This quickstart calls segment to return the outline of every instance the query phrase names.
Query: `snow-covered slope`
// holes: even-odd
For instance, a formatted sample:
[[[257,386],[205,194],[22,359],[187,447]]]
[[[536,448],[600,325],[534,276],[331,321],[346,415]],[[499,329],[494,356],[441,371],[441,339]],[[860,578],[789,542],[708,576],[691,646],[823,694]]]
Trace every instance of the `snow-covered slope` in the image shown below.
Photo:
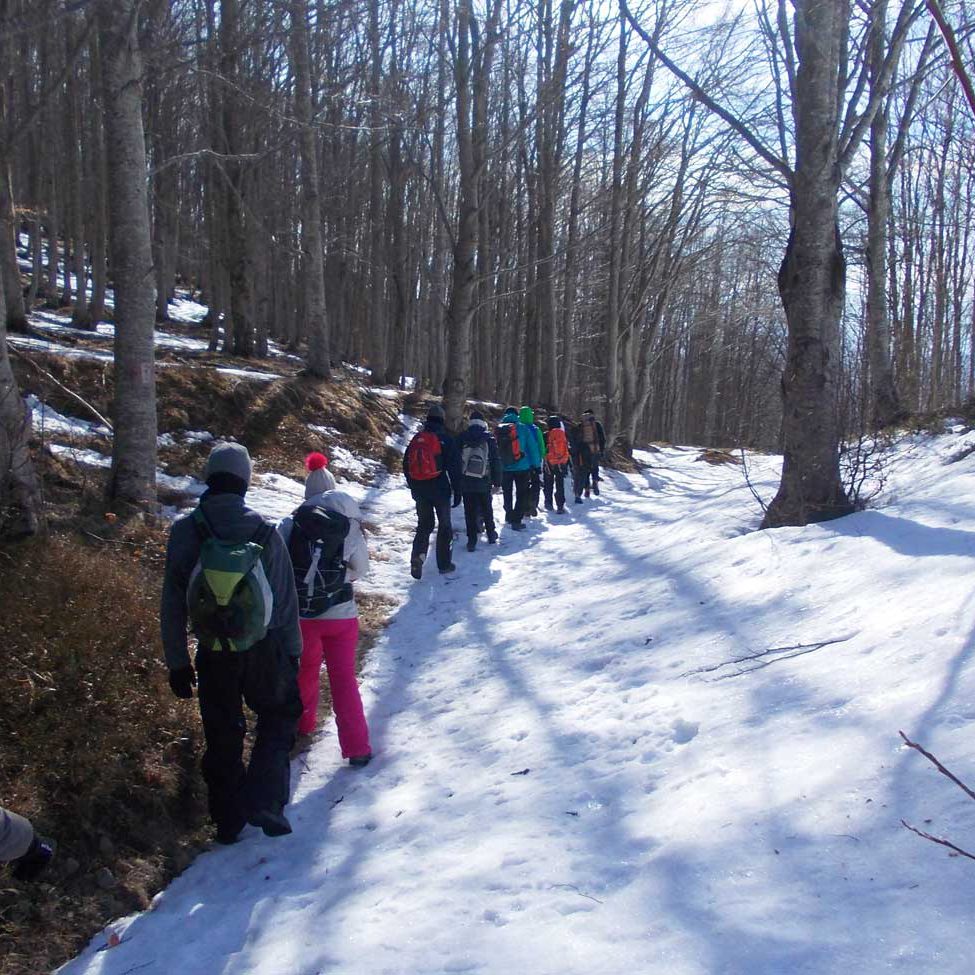
[[[203,854],[144,914],[118,923],[121,944],[106,950],[104,933],[63,974],[293,975],[463,972],[547,975],[688,975],[859,972],[964,973],[971,971],[969,920],[975,866],[905,831],[901,818],[975,847],[975,805],[897,738],[902,728],[975,783],[975,608],[972,597],[975,456],[945,463],[975,436],[907,439],[897,450],[884,506],[827,525],[754,533],[758,512],[738,468],[700,463],[697,450],[667,449],[640,475],[611,474],[602,498],[532,522],[530,530],[469,554],[458,544],[456,576],[410,581],[405,566],[413,510],[400,476],[382,477],[358,491],[372,525],[377,572],[370,585],[404,600],[362,679],[377,758],[365,771],[344,767],[331,731],[296,769],[292,837],[270,841],[249,828],[241,844]],[[270,513],[290,507],[301,488],[266,481],[257,500]],[[750,476],[769,495],[778,473],[773,459],[754,458]]]

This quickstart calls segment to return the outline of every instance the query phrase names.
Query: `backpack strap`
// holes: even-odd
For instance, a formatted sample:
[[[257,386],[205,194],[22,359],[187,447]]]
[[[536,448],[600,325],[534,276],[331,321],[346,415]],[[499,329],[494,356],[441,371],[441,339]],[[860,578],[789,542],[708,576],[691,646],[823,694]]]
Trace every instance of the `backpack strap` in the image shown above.
[[[192,513],[192,518],[194,526],[200,538],[201,542],[216,537],[201,507],[197,506]]]
[[[262,520],[262,523],[255,532],[251,539],[252,542],[261,545],[262,549],[266,547],[275,530],[274,526],[267,522]],[[293,521],[291,526],[294,527]]]

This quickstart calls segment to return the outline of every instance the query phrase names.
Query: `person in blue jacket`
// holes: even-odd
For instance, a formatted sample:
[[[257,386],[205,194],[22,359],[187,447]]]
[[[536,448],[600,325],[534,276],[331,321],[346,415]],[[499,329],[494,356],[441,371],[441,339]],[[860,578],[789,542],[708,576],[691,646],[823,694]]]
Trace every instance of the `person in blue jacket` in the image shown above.
[[[467,551],[475,551],[479,531],[486,530],[488,544],[496,544],[498,536],[493,513],[492,491],[501,486],[502,472],[497,443],[491,433],[482,413],[476,410],[471,413],[469,428],[458,438],[461,469],[461,482],[467,537]]]
[[[496,430],[496,435],[502,467],[502,485],[506,521],[517,531],[524,530],[523,520],[530,507],[529,488],[532,469],[540,467],[542,460],[534,427],[519,421],[518,409],[508,406]]]
[[[456,567],[452,561],[453,532],[451,518],[451,508],[461,504],[461,490],[459,456],[455,442],[445,429],[445,412],[439,404],[430,405],[424,426],[412,439],[404,454],[404,473],[417,509],[418,523],[411,552],[411,576],[420,580],[435,522],[437,526],[436,553],[437,566],[441,574],[453,572]]]

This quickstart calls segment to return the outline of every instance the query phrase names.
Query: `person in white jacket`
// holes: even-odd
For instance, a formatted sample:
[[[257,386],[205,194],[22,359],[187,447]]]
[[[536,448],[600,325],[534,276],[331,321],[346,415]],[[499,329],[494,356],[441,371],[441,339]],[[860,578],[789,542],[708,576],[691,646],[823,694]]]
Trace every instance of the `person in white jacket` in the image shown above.
[[[306,460],[305,502],[279,524],[278,530],[295,562],[299,595],[302,650],[298,680],[304,710],[298,725],[298,751],[307,745],[315,728],[320,690],[320,673],[323,660],[327,671],[342,757],[354,766],[365,766],[372,756],[368,729],[356,676],[356,650],[359,632],[358,610],[350,583],[369,573],[369,554],[361,526],[361,513],[357,502],[349,495],[336,489],[334,477],[326,468],[327,460],[322,454],[312,453]],[[317,555],[307,570],[302,545],[307,545],[309,536],[295,522],[296,517],[302,525],[311,524],[305,517],[319,515],[322,510],[347,518],[347,533],[341,541],[341,561],[344,565],[344,577],[330,583],[315,571],[318,566]],[[323,595],[321,588],[323,584],[328,591]],[[293,543],[292,535],[301,534]],[[346,522],[337,519],[344,529]],[[316,582],[320,588],[313,594]]]

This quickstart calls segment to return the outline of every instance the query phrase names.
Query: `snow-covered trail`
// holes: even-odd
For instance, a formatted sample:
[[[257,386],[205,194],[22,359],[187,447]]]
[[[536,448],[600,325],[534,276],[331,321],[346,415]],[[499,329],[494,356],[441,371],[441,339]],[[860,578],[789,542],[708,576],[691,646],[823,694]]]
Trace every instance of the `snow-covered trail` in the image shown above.
[[[698,463],[696,451],[667,450],[641,475],[612,475],[603,496],[561,518],[545,515],[519,536],[504,529],[500,548],[455,549],[456,576],[410,579],[406,567],[413,508],[398,476],[360,491],[378,557],[372,587],[406,597],[363,674],[364,693],[377,759],[363,771],[343,767],[331,733],[306,757],[290,808],[295,834],[274,842],[249,829],[239,845],[206,853],[156,900],[151,911],[121,923],[122,944],[99,952],[104,936],[61,972],[310,975],[317,973],[687,973],[966,972],[971,869],[908,834],[898,822],[942,813],[941,827],[963,841],[968,806],[896,740],[898,727],[923,735],[947,763],[975,764],[972,571],[975,548],[972,459],[945,468],[936,449],[920,443],[901,457],[889,507],[822,526],[749,534],[756,510],[738,469]],[[775,462],[758,458],[751,476],[768,493],[775,479]]]

